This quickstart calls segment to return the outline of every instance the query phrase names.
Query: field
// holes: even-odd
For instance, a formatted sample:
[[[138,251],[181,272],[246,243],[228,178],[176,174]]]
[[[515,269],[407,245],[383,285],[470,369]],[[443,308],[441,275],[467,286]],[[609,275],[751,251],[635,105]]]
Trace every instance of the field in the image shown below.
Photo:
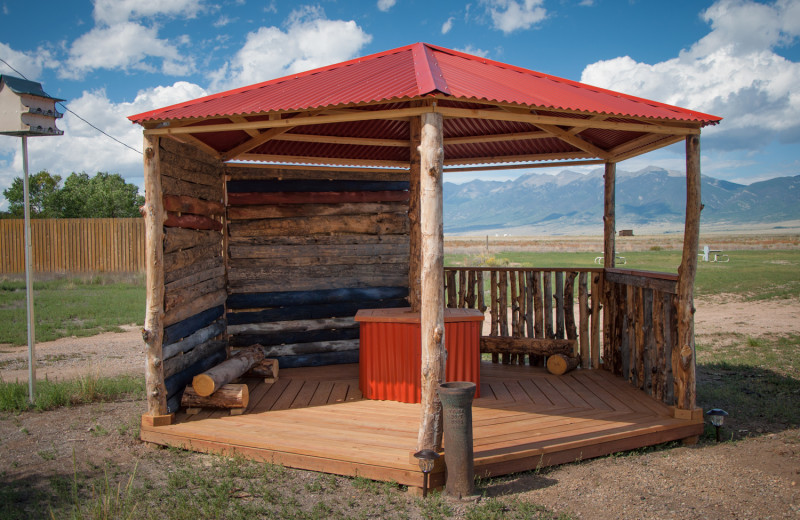
[[[482,500],[475,502],[451,502],[438,495],[424,502],[395,485],[308,472],[151,446],[137,442],[139,414],[145,409],[141,373],[141,338],[129,325],[142,321],[144,296],[141,280],[97,279],[44,281],[37,289],[36,301],[52,324],[42,328],[53,335],[83,335],[120,327],[129,331],[39,344],[40,353],[53,356],[48,370],[59,370],[76,359],[55,359],[71,350],[83,352],[80,363],[109,350],[113,355],[67,381],[42,383],[36,410],[29,410],[25,400],[27,386],[8,378],[24,356],[24,334],[24,284],[10,279],[0,284],[0,335],[0,403],[0,518],[146,518],[687,518],[705,517],[796,518],[800,511],[800,332],[800,242],[797,237],[716,237],[708,243],[730,255],[730,263],[698,263],[697,289],[698,404],[704,408],[721,407],[731,414],[723,430],[723,443],[717,444],[710,426],[697,446],[666,445],[477,483]],[[484,240],[447,240],[447,265],[592,266],[601,246],[595,238],[502,239],[491,237],[488,250]],[[680,256],[679,241],[636,236],[617,243],[628,268],[675,272]],[[130,375],[101,378],[103,363],[125,368]],[[576,251],[544,252],[563,247]],[[81,312],[71,307],[87,305]]]

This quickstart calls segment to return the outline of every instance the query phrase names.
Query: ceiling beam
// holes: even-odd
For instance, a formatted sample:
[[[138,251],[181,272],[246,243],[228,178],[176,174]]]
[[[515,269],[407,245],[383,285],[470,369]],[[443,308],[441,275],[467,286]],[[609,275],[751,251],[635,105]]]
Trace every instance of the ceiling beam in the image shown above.
[[[457,168],[445,168],[444,173],[450,173],[481,171],[506,170],[517,169],[536,168],[559,167],[564,167],[590,165],[600,165],[605,164],[605,160],[578,160],[574,161],[567,161],[545,162],[521,164],[501,165],[491,165]]]
[[[502,110],[487,110],[444,107],[435,107],[436,111],[442,113],[445,117],[458,118],[468,118],[523,122],[535,125],[541,124],[585,128],[595,128],[625,131],[674,135],[696,135],[700,133],[700,128],[676,127],[671,127],[658,124],[634,123],[629,123],[606,121],[598,121],[590,119],[568,118],[549,116],[542,116],[534,114],[509,112]]]
[[[388,167],[397,168],[408,168],[408,161],[373,160],[318,157],[295,156],[281,155],[259,154],[243,154],[236,160],[279,163],[302,164],[338,165],[357,166]]]
[[[187,126],[175,128],[168,127],[145,130],[145,135],[169,135],[178,134],[222,132],[236,130],[246,131],[250,129],[285,128],[307,125],[312,125],[369,120],[374,120],[406,118],[433,111],[432,107],[414,107],[379,111],[367,111],[361,110],[332,115],[300,116],[288,119],[257,121],[242,123],[219,124],[199,126]]]
[[[611,158],[609,162],[620,162],[649,152],[661,148],[683,141],[687,138],[684,136],[665,136],[664,138],[648,145],[631,151],[627,153],[617,155]]]
[[[410,146],[409,141],[405,140],[366,138],[323,135],[285,133],[274,138],[274,140],[285,141],[351,145],[390,147],[397,147],[406,148]]]
[[[290,128],[272,128],[263,132],[228,151],[222,154],[223,160],[232,160],[243,154],[264,143],[271,140],[277,136],[292,129]]]
[[[528,155],[506,156],[470,158],[450,159],[445,158],[444,164],[447,166],[480,164],[495,163],[522,162],[527,162],[557,160],[584,159],[593,159],[592,155],[586,152],[570,152],[566,153],[530,154]]]
[[[450,138],[444,138],[444,145],[455,145],[480,143],[503,142],[528,140],[548,138],[553,137],[545,131],[535,131],[533,132],[526,132],[503,134],[488,135],[482,136],[470,136]]]

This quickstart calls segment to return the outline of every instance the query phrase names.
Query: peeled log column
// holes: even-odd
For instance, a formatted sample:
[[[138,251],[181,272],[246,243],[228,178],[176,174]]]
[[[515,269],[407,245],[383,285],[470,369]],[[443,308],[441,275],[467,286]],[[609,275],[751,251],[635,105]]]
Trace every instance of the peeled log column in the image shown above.
[[[410,122],[410,130],[411,156],[409,174],[410,179],[408,216],[409,222],[409,293],[408,300],[412,311],[419,312],[421,307],[420,280],[421,259],[420,212],[420,152],[418,147],[420,142],[421,118],[412,118]]]
[[[615,264],[615,181],[616,163],[605,163],[604,186],[604,268],[613,268]]]
[[[695,372],[695,354],[693,288],[697,267],[701,205],[700,140],[699,135],[686,137],[686,173],[687,197],[683,251],[681,264],[678,271],[677,302],[678,336],[677,348],[672,352],[672,361],[677,407],[681,409],[690,410],[695,408],[696,389]]]
[[[164,233],[163,226],[166,216],[163,205],[161,182],[159,147],[159,137],[145,135],[143,144],[144,159],[145,203],[143,210],[145,221],[146,305],[146,314],[142,333],[145,344],[145,376],[146,382],[147,414],[151,416],[167,415],[167,395],[164,381],[162,347],[163,338],[164,298],[164,258],[163,247]]]
[[[239,354],[225,361],[205,372],[194,377],[192,381],[192,386],[195,392],[201,396],[208,396],[246,372],[252,367],[264,359],[263,347],[259,346],[248,350],[244,350]]]
[[[420,158],[420,197],[421,265],[421,418],[417,449],[440,449],[442,437],[442,406],[437,394],[437,389],[445,373],[445,348],[443,258],[443,212],[442,173],[444,156],[441,114],[427,113],[422,115],[421,141],[419,146]]]

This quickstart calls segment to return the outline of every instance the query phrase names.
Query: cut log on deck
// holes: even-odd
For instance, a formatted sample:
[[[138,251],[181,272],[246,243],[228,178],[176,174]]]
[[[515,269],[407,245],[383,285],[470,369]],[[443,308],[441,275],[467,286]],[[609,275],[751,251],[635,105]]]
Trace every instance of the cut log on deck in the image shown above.
[[[278,360],[273,358],[264,359],[254,365],[245,373],[245,377],[253,377],[264,378],[265,383],[270,383],[274,382],[278,379],[279,365]]]
[[[546,364],[548,372],[555,375],[562,375],[574,369],[580,364],[580,357],[572,357],[562,354],[554,354],[556,355],[549,356]]]
[[[247,384],[227,384],[216,390],[213,394],[206,396],[202,396],[198,395],[192,386],[187,386],[183,394],[181,401],[181,406],[187,408],[193,407],[200,408],[220,408],[224,409],[239,408],[247,408],[249,401],[249,392]]]
[[[204,372],[194,377],[192,381],[192,386],[196,393],[201,396],[209,396],[220,388],[247,372],[250,368],[264,359],[263,349],[259,346],[242,351],[237,355]]]

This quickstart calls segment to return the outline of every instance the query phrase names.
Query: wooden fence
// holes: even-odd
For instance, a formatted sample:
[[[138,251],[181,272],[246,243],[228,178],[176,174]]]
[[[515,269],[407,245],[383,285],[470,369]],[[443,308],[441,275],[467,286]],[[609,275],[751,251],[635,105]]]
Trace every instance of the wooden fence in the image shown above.
[[[33,271],[39,273],[139,272],[144,270],[144,221],[140,218],[100,218],[96,219],[34,219],[30,222],[33,253]],[[24,273],[24,221],[20,219],[1,219],[0,224],[0,274]]]

